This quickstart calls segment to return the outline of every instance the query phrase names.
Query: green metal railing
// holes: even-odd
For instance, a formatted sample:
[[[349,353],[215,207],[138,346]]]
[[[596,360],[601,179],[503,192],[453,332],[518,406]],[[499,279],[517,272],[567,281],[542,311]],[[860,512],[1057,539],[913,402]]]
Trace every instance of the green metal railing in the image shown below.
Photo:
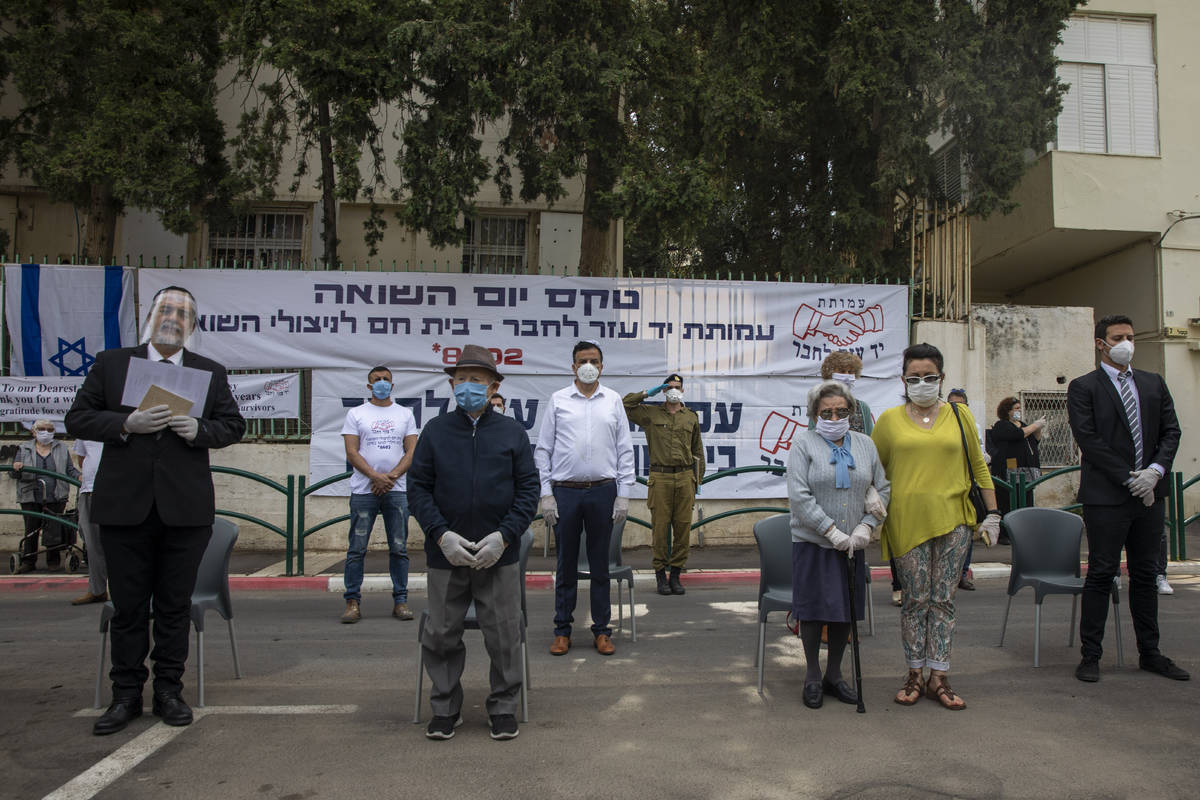
[[[217,509],[215,513],[224,516],[245,520],[262,526],[285,539],[285,574],[289,577],[293,575],[293,563],[295,476],[290,474],[286,476],[286,483],[279,483],[260,474],[235,468],[214,465],[209,467],[211,472],[231,475],[251,480],[283,494],[285,503],[285,526],[281,527],[259,517],[237,511],[226,509]]]
[[[305,541],[309,535],[332,525],[350,521],[350,513],[323,521],[316,525],[308,528],[306,515],[307,511],[306,504],[307,497],[316,491],[329,485],[349,478],[353,472],[347,471],[340,474],[332,476],[309,486],[307,484],[307,476],[303,474],[298,476],[298,486],[296,494],[297,511],[296,516],[297,525],[296,540],[296,566],[297,574],[304,575],[304,568]]]
[[[79,526],[77,523],[59,516],[39,511],[34,511],[17,508],[18,509],[0,509],[0,515],[13,515],[25,517],[32,517],[48,521],[56,522],[77,530]],[[47,476],[64,482],[75,487],[81,485],[79,481],[64,474],[36,467],[25,465],[19,472]],[[10,465],[0,465],[0,472],[14,473],[18,472]]]

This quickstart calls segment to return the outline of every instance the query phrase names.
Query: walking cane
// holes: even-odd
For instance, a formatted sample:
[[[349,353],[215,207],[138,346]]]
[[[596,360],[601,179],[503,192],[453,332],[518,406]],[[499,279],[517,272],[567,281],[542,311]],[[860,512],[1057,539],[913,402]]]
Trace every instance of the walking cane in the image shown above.
[[[857,708],[857,713],[865,713],[865,707],[863,699],[862,678],[860,659],[859,639],[854,598],[855,594],[855,568],[854,551],[850,549],[847,565],[849,605],[852,639],[852,649],[854,665],[854,679],[858,699]]]

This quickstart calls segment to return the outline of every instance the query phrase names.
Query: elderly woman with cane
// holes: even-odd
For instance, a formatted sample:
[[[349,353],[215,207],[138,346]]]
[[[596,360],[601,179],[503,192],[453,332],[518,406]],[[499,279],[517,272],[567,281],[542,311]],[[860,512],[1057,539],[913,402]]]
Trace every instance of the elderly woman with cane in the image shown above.
[[[793,547],[793,615],[797,619],[807,666],[802,699],[808,708],[820,708],[827,692],[846,704],[858,704],[858,695],[842,677],[841,662],[851,628],[851,610],[861,620],[865,603],[866,581],[864,549],[870,541],[872,530],[881,523],[890,489],[880,458],[869,436],[849,430],[855,401],[848,386],[838,381],[826,381],[813,388],[808,395],[809,417],[816,420],[815,428],[798,434],[790,451],[787,477]],[[828,660],[823,676],[819,664],[820,635],[823,626],[828,625]],[[847,561],[848,553],[854,559],[854,597],[851,603]],[[878,514],[868,512],[868,503]]]
[[[929,344],[915,344],[904,350],[902,374],[906,402],[881,414],[872,436],[893,489],[882,539],[885,557],[895,557],[903,590],[901,633],[909,674],[894,700],[901,705],[914,705],[924,695],[952,711],[966,708],[964,699],[950,688],[948,673],[955,622],[954,597],[974,527],[979,526],[990,546],[998,539],[1000,519],[991,480],[976,434],[975,420],[965,405],[940,400],[945,366],[940,350]],[[975,509],[972,494],[977,482],[984,507],[982,515]]]

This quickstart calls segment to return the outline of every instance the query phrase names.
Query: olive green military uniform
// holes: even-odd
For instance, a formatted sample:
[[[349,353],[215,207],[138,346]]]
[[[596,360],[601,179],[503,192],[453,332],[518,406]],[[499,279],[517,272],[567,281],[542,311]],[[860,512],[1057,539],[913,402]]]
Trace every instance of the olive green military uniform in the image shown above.
[[[644,404],[647,394],[643,391],[624,395],[623,402],[628,419],[644,429],[649,447],[650,461],[647,504],[651,513],[652,529],[653,569],[657,572],[670,567],[676,570],[685,568],[690,546],[690,528],[699,479],[703,477],[705,462],[698,415],[685,405],[673,414],[663,406]],[[673,540],[668,554],[669,530],[673,531]]]

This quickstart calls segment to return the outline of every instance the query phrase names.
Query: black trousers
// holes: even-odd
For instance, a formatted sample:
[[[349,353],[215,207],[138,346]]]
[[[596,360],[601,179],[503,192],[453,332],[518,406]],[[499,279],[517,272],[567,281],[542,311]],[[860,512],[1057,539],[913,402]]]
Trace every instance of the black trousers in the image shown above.
[[[212,526],[176,527],[164,525],[155,506],[147,519],[136,526],[100,526],[101,540],[107,561],[110,597],[116,610],[110,626],[112,665],[110,673],[114,698],[140,696],[149,672],[144,664],[148,654],[154,663],[154,691],[165,693],[180,692],[189,646],[189,611],[199,565],[212,532]],[[154,650],[150,651],[151,607],[153,611]]]
[[[1130,579],[1128,598],[1139,654],[1145,656],[1159,654],[1159,637],[1156,583],[1157,563],[1165,516],[1165,500],[1159,498],[1152,507],[1146,507],[1140,499],[1131,497],[1120,505],[1084,505],[1082,510],[1089,546],[1088,570],[1082,597],[1080,624],[1081,655],[1086,659],[1099,659],[1109,606],[1112,579],[1118,573],[1122,548],[1125,552]]]
[[[46,539],[50,538],[51,542],[58,541],[61,545],[61,530],[58,523],[32,516],[24,516],[25,537],[21,547],[21,562],[36,567],[39,534],[45,549],[55,545],[46,543]],[[54,514],[61,514],[65,511],[66,500],[45,503],[27,502],[20,503],[21,509],[29,511],[36,511]],[[54,550],[46,553],[47,568],[54,569],[59,567],[61,562],[61,550]],[[53,534],[49,537],[45,536],[48,532]]]

